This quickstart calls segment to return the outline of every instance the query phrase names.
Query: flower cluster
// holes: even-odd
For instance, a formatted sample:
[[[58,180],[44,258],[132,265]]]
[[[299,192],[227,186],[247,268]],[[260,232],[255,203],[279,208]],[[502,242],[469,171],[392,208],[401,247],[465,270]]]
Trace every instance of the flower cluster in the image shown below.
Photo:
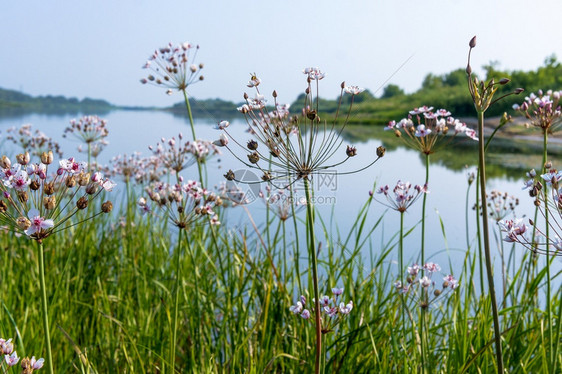
[[[550,230],[550,235],[546,235],[537,226],[535,222],[529,219],[529,225],[534,226],[534,230],[537,237],[530,239],[525,235],[529,231],[527,226],[522,219],[504,220],[498,222],[501,231],[506,234],[503,240],[507,242],[516,242],[537,253],[552,255],[562,255],[562,233],[560,229],[562,222],[562,171],[551,168],[551,164],[547,162],[548,172],[538,177],[534,169],[527,173],[527,179],[524,185],[523,189],[529,189],[530,196],[534,198],[534,203],[541,211],[544,217],[548,214],[549,218],[547,222]],[[543,188],[543,182],[550,188],[547,189]],[[549,195],[545,194],[545,190],[551,191]],[[555,249],[555,251],[551,251],[551,247]]]
[[[42,153],[50,150],[59,157],[62,157],[62,152],[58,143],[39,130],[32,131],[32,124],[24,124],[18,128],[14,127],[9,128],[6,132],[6,140],[10,141],[15,144],[21,147],[22,151],[29,151],[33,156],[40,157]]]
[[[332,289],[332,297],[325,295],[320,297],[320,309],[322,326],[321,330],[324,334],[332,331],[342,320],[346,316],[350,314],[354,306],[352,301],[345,303],[339,298],[343,293],[343,288],[336,288],[338,287]],[[295,315],[300,315],[304,320],[309,320],[315,312],[314,308],[307,309],[305,297],[301,295],[299,301],[297,301],[295,305],[293,305],[288,309]],[[315,301],[313,298],[312,305],[315,305]]]
[[[273,104],[271,108],[266,107],[267,100],[259,91],[260,80],[253,74],[248,85],[257,91],[254,97],[244,94],[245,104],[238,108],[245,118],[253,138],[245,145],[233,139],[236,144],[246,151],[245,157],[240,157],[230,149],[227,136],[232,138],[227,129],[229,123],[225,121],[220,122],[218,128],[226,133],[215,144],[227,147],[233,155],[248,167],[257,169],[263,173],[262,180],[268,182],[281,178],[287,180],[282,187],[304,179],[310,180],[315,174],[325,172],[338,166],[357,154],[355,148],[348,147],[344,157],[339,161],[334,161],[333,156],[339,151],[343,141],[341,134],[348,120],[354,97],[361,92],[361,89],[341,84],[340,100],[336,116],[330,122],[321,120],[319,116],[318,99],[314,94],[318,92],[318,83],[325,75],[317,68],[308,68],[304,70],[307,81],[303,108],[300,114],[291,116],[286,105],[280,104],[277,100],[277,92],[273,91]],[[338,118],[344,92],[351,95],[351,103],[346,117],[342,119]],[[371,165],[384,155],[384,148],[377,149],[377,158],[366,167]],[[237,179],[232,171],[225,175],[230,180]]]
[[[93,143],[101,141],[108,136],[107,122],[106,120],[94,115],[88,115],[90,116],[85,116],[77,120],[75,119],[70,120],[70,127],[65,128],[63,136],[65,138],[68,134],[72,135],[79,140],[87,144]]]
[[[78,211],[85,210],[102,191],[110,191],[114,188],[115,183],[104,177],[101,172],[89,173],[85,162],[79,162],[72,158],[60,160],[58,168],[53,176],[49,176],[48,167],[53,161],[53,153],[49,151],[41,155],[41,163],[31,163],[29,153],[16,155],[18,163],[13,165],[10,159],[4,155],[0,160],[0,190],[2,194],[0,201],[0,224],[15,232],[22,233],[40,242],[45,238],[56,232],[63,230],[73,225],[70,220]],[[112,203],[108,201],[101,205],[101,212],[96,213],[88,219],[102,213],[109,213],[112,209]],[[71,201],[76,198],[75,204]]]
[[[474,140],[478,140],[476,133],[473,129],[468,128],[466,124],[452,117],[450,112],[445,109],[440,109],[434,112],[432,107],[423,106],[410,111],[408,117],[403,119],[398,122],[394,121],[389,122],[385,129],[394,131],[395,135],[403,139],[410,147],[428,155],[436,152],[439,146],[443,146],[447,143],[438,144],[443,138],[450,142],[456,134],[462,133]],[[402,133],[406,133],[406,137],[402,136]]]
[[[399,180],[393,190],[393,196],[390,194],[388,185],[383,186],[376,190],[376,193],[384,195],[387,199],[387,203],[381,202],[383,205],[402,213],[406,211],[421,195],[429,192],[426,185],[422,186],[416,185],[414,187],[414,191],[410,192],[412,186],[410,182],[403,182]]]
[[[519,199],[511,195],[506,192],[503,193],[497,190],[492,190],[491,193],[486,195],[487,199],[487,204],[489,208],[488,214],[490,218],[498,222],[503,219],[509,214],[514,212],[516,206],[519,205]]]
[[[17,365],[20,359],[17,354],[15,350],[11,339],[6,340],[0,337],[0,355],[4,355],[4,360],[0,364],[0,368],[3,368],[3,373],[7,370],[3,367],[4,363],[9,367]],[[33,356],[31,359],[26,357],[21,360],[22,374],[31,374],[34,370],[38,370],[42,368],[45,360],[43,358],[37,359]]]
[[[155,156],[144,157],[143,158],[139,152],[135,152],[131,155],[123,154],[113,157],[110,163],[111,167],[106,170],[109,174],[116,177],[119,176],[127,183],[131,181],[141,184],[159,180],[163,172],[160,166],[160,158]]]
[[[540,89],[537,94],[533,93],[526,97],[522,105],[514,104],[513,109],[520,112],[529,120],[531,125],[542,129],[546,133],[552,133],[555,126],[561,122],[562,113],[560,103],[560,98],[562,94],[562,91],[555,91],[549,90],[545,93]]]
[[[195,59],[199,46],[195,46],[188,42],[177,45],[170,43],[165,47],[157,49],[149,58],[143,67],[152,71],[146,78],[141,79],[142,84],[151,84],[168,88],[166,92],[170,95],[176,90],[185,92],[188,86],[204,79],[203,75],[201,75],[201,70],[205,66],[201,63],[197,64],[192,63]]]
[[[162,209],[165,214],[172,221],[174,225],[181,229],[188,229],[204,220],[208,220],[211,225],[219,225],[220,223],[218,216],[213,209],[222,205],[222,199],[215,194],[201,187],[199,183],[195,181],[188,181],[183,184],[183,178],[179,177],[179,183],[172,185],[161,182],[155,182],[146,188],[149,199]],[[151,207],[146,199],[141,197],[138,201],[138,205],[142,213],[146,213],[151,211]]]
[[[450,274],[443,277],[439,285],[432,279],[435,274],[441,272],[440,265],[430,262],[420,267],[417,263],[407,268],[407,276],[404,285],[400,280],[394,283],[395,289],[402,294],[408,295],[419,303],[422,308],[426,308],[438,298],[446,294],[447,292],[455,290],[459,285],[457,280]]]
[[[180,132],[177,142],[175,137],[168,139],[162,137],[161,142],[157,143],[156,147],[149,146],[149,148],[165,168],[173,171],[178,174],[183,170],[197,162],[201,163],[205,163],[208,159],[214,155],[221,154],[216,145],[208,141],[196,140],[198,141],[187,141],[183,142],[183,136]]]

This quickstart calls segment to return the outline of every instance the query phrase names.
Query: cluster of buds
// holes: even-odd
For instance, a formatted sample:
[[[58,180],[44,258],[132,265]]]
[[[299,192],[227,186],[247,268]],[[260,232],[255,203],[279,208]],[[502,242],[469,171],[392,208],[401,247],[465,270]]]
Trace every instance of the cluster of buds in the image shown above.
[[[426,183],[425,186],[415,185],[411,193],[410,190],[412,186],[410,182],[403,182],[399,180],[393,190],[393,196],[390,194],[388,185],[383,186],[376,190],[376,194],[381,194],[386,197],[387,203],[381,202],[384,205],[401,213],[403,213],[423,194],[429,193]],[[370,195],[372,195],[371,191]]]
[[[340,298],[343,293],[343,288],[332,288],[332,297],[325,295],[320,297],[319,306],[320,304],[321,324],[321,330],[323,334],[325,334],[333,331],[336,326],[340,323],[345,316],[349,315],[354,306],[352,301],[345,303]],[[301,295],[299,301],[298,301],[288,309],[295,315],[299,315],[306,320],[310,320],[312,315],[316,312],[313,306],[311,309],[307,309],[305,297]],[[315,299],[312,300],[312,305],[315,305]]]
[[[179,45],[174,45],[170,43],[165,47],[157,49],[149,58],[143,67],[152,71],[147,77],[140,80],[142,84],[151,84],[167,88],[166,93],[170,95],[176,90],[185,92],[188,86],[204,79],[203,75],[200,74],[204,66],[202,63],[196,64],[192,63],[195,59],[199,46],[195,46],[188,42],[185,42]]]
[[[338,152],[343,141],[341,133],[348,120],[354,97],[363,90],[355,86],[346,86],[345,82],[341,84],[340,99],[336,116],[328,122],[320,119],[319,114],[318,101],[314,94],[318,92],[318,82],[326,75],[317,68],[308,68],[303,71],[306,76],[307,85],[304,105],[300,115],[290,115],[288,106],[280,104],[277,100],[277,92],[273,91],[273,104],[268,110],[266,98],[260,93],[259,86],[262,81],[253,74],[247,86],[256,89],[255,97],[244,94],[245,104],[238,108],[245,118],[253,138],[245,145],[234,139],[233,141],[246,152],[246,157],[241,158],[229,148],[227,135],[232,138],[227,129],[229,123],[223,120],[217,127],[225,132],[215,144],[225,147],[247,167],[258,170],[263,173],[262,180],[273,183],[274,179],[283,178],[291,184],[297,180],[312,179],[313,175],[328,172],[358,154],[354,147],[347,147],[344,157],[338,162],[334,162],[333,156]],[[347,117],[343,119],[338,118],[343,94],[350,94],[351,98]],[[378,147],[375,160],[360,170],[371,165],[384,155],[384,147]],[[225,175],[228,180],[236,180],[234,173],[230,171]]]
[[[384,130],[394,131],[395,135],[403,140],[410,147],[428,155],[433,153],[452,140],[454,136],[462,133],[474,140],[478,140],[476,133],[473,129],[468,128],[466,124],[451,116],[451,113],[445,109],[440,109],[434,112],[432,107],[422,106],[409,112],[408,116],[398,122],[394,121],[390,121]],[[407,136],[402,136],[403,132]],[[443,138],[447,141],[442,142]]]
[[[53,162],[53,153],[49,151],[42,154],[41,158],[39,163],[31,163],[29,153],[16,155],[17,163],[13,165],[10,159],[4,155],[0,160],[0,190],[2,194],[0,201],[0,224],[15,232],[24,234],[39,242],[54,233],[72,226],[71,219],[78,211],[85,210],[102,191],[110,191],[114,188],[115,183],[104,177],[101,172],[91,173],[87,171],[87,162],[78,162],[72,158],[60,160],[58,169],[54,175],[49,176],[48,169]],[[109,213],[112,209],[112,204],[109,200],[101,205],[101,211],[86,219],[81,219],[80,223],[103,213]],[[71,202],[77,197],[76,203]]]
[[[156,204],[173,223],[176,226],[180,229],[188,229],[195,225],[199,224],[203,221],[208,220],[211,225],[219,225],[220,223],[218,216],[213,209],[222,205],[222,199],[215,194],[201,187],[199,183],[195,181],[188,181],[183,184],[183,178],[179,177],[179,184],[171,185],[161,182],[156,182],[146,188],[149,199]],[[142,213],[147,213],[152,210],[147,199],[141,197],[138,201],[138,205]]]
[[[513,109],[520,112],[529,120],[531,125],[542,129],[544,133],[552,133],[555,126],[561,121],[562,113],[560,103],[560,98],[562,94],[562,91],[555,91],[549,90],[545,93],[540,89],[537,94],[533,93],[526,97],[522,105],[514,104]]]
[[[421,307],[425,309],[443,295],[456,289],[459,285],[457,280],[451,275],[446,275],[439,284],[432,279],[435,274],[441,272],[440,265],[428,261],[422,268],[417,263],[407,268],[407,276],[404,284],[400,281],[396,281],[394,284],[395,289],[400,293],[409,296],[417,302]]]
[[[32,124],[24,124],[18,128],[14,127],[9,128],[6,132],[7,133],[6,140],[10,141],[15,144],[21,147],[22,151],[29,151],[33,156],[40,157],[41,154],[50,150],[59,157],[62,157],[62,152],[58,143],[39,130],[32,131]]]
[[[208,159],[214,155],[221,154],[216,145],[208,141],[196,140],[198,141],[183,141],[183,136],[180,132],[177,142],[175,137],[168,139],[162,137],[161,142],[157,143],[156,147],[149,146],[149,150],[152,151],[154,156],[160,159],[160,162],[166,169],[171,170],[178,174],[183,170],[197,162],[201,163],[205,163]]]
[[[513,91],[503,95],[494,100],[494,96],[499,87],[507,84],[511,81],[507,78],[503,78],[496,82],[493,78],[489,80],[487,84],[483,81],[479,81],[477,77],[472,74],[472,69],[470,63],[472,49],[476,47],[476,35],[469,41],[469,51],[466,72],[468,76],[468,86],[475,108],[479,113],[483,113],[492,105],[503,98],[514,94],[517,95],[523,92],[524,88],[518,88]]]
[[[15,350],[11,339],[6,340],[0,337],[0,356],[4,356],[4,360],[0,364],[0,368],[2,368],[4,373],[7,369],[3,367],[5,363],[8,367],[12,367],[18,364],[20,359],[17,354]],[[26,357],[21,360],[22,374],[31,374],[34,370],[38,370],[42,368],[44,364],[44,358],[37,359],[33,356],[31,359]]]

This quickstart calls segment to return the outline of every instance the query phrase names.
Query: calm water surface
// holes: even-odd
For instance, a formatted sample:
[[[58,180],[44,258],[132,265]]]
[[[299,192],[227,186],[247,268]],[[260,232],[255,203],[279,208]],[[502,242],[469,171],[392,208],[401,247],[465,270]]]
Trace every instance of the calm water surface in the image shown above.
[[[344,238],[349,231],[360,209],[365,203],[374,184],[389,184],[391,188],[398,180],[409,181],[413,184],[424,184],[425,170],[422,158],[413,150],[399,147],[387,152],[384,158],[368,169],[359,173],[347,175],[333,175],[315,190],[319,214],[326,223],[328,230],[333,234],[339,231]],[[465,210],[467,187],[467,174],[465,170],[455,171],[434,163],[430,168],[429,193],[427,201],[426,242],[426,257],[441,264],[444,271],[448,271],[450,258],[454,273],[459,273],[466,247]],[[108,120],[109,144],[97,160],[105,164],[115,155],[138,151],[149,156],[148,145],[155,145],[162,137],[169,138],[182,133],[187,137],[191,136],[189,125],[186,119],[163,112],[137,111],[114,111],[102,117]],[[66,156],[86,159],[87,155],[79,155],[75,149],[80,143],[74,138],[62,138],[63,132],[73,115],[52,116],[31,114],[17,118],[0,118],[0,134],[3,139],[7,128],[29,123],[59,142]],[[388,209],[381,204],[374,202],[369,209],[370,224],[374,224],[381,214],[386,215],[382,226],[371,235],[372,250],[381,249],[381,243],[387,243],[399,229],[399,213]],[[496,189],[518,197],[522,203],[515,209],[518,217],[534,215],[533,205],[526,191],[522,191],[523,179],[502,177],[488,179],[488,190]],[[364,141],[351,143],[344,141],[340,152],[343,157],[347,143],[356,146],[358,155],[339,167],[338,172],[352,171],[366,165],[376,157],[375,150],[383,141],[376,139],[365,139]],[[216,185],[224,180],[223,175],[227,169],[238,170],[245,167],[223,148],[223,154],[208,163],[208,186]],[[216,122],[208,119],[196,120],[196,134],[201,139],[216,140],[221,132],[213,128]],[[413,262],[418,257],[420,245],[419,225],[405,240],[405,257]],[[225,220],[230,227],[241,227],[249,225],[248,215],[241,206],[228,211]],[[405,215],[405,225],[408,229],[420,222],[422,201],[420,198]],[[228,132],[244,143],[252,137],[245,131],[247,127],[242,119],[232,122]],[[259,226],[263,226],[265,211],[264,205],[259,199],[246,207]],[[192,167],[184,173],[185,178],[197,178],[197,167]],[[474,231],[474,214],[470,210],[470,230],[472,239]],[[469,198],[469,208],[474,205],[474,183]],[[470,170],[475,170],[476,158],[467,161]],[[518,246],[514,249],[519,257],[526,250]],[[11,147],[6,143],[2,143],[2,147],[9,152]],[[499,254],[494,250],[497,267]],[[299,213],[304,218],[304,210]]]

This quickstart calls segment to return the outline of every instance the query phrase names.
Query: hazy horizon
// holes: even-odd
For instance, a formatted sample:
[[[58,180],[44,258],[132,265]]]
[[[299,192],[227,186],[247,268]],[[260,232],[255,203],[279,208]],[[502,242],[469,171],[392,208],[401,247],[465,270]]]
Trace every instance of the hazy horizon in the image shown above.
[[[332,98],[338,94],[340,81],[366,88],[379,96],[385,84],[394,83],[410,94],[420,88],[423,78],[429,73],[440,75],[465,66],[469,39],[476,34],[479,41],[473,55],[473,67],[478,74],[482,66],[498,60],[500,70],[535,70],[552,54],[562,58],[562,43],[551,42],[558,33],[557,16],[562,10],[562,2],[554,0],[542,1],[539,7],[522,0],[489,2],[437,0],[423,3],[412,0],[401,2],[378,1],[334,2],[310,1],[305,6],[294,0],[243,7],[228,1],[204,2],[173,1],[162,3],[127,0],[113,2],[45,4],[37,0],[27,2],[5,2],[0,19],[0,30],[5,37],[4,48],[8,57],[3,60],[0,87],[17,90],[34,96],[59,95],[68,97],[102,99],[119,106],[146,106],[167,107],[182,100],[181,95],[166,96],[164,89],[143,85],[138,81],[148,73],[142,67],[151,53],[169,42],[178,43],[188,41],[201,46],[196,60],[205,64],[203,72],[205,80],[190,87],[188,93],[198,99],[219,98],[237,103],[242,100],[250,74],[255,72],[262,80],[262,92],[268,96],[275,88],[281,102],[291,102],[306,88],[302,69],[308,66],[317,66],[327,73],[320,92],[321,97]]]

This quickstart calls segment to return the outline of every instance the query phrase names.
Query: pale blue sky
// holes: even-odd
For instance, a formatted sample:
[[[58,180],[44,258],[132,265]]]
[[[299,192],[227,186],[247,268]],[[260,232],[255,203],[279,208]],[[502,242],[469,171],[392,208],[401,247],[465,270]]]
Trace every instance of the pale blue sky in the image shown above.
[[[153,50],[166,44],[188,41],[201,46],[197,60],[205,63],[205,80],[191,87],[190,94],[197,98],[222,98],[240,102],[251,72],[255,72],[263,80],[262,89],[265,94],[277,89],[281,101],[292,102],[305,87],[302,68],[316,65],[328,74],[320,91],[322,96],[335,98],[341,80],[376,91],[409,56],[414,56],[390,81],[411,92],[418,88],[427,72],[441,74],[465,66],[468,42],[473,35],[478,36],[478,45],[472,57],[475,70],[493,60],[499,60],[502,68],[530,70],[540,66],[546,57],[554,53],[562,60],[559,19],[562,14],[562,1],[485,0],[319,1],[236,2],[232,1],[148,1],[144,0],[52,1],[31,0],[27,1],[3,1],[0,14],[0,32],[3,50],[1,60],[0,87],[22,90],[33,95],[47,94],[106,99],[115,104],[166,106],[181,100],[180,95],[168,96],[157,87],[141,85],[139,81],[147,73],[141,67]]]

